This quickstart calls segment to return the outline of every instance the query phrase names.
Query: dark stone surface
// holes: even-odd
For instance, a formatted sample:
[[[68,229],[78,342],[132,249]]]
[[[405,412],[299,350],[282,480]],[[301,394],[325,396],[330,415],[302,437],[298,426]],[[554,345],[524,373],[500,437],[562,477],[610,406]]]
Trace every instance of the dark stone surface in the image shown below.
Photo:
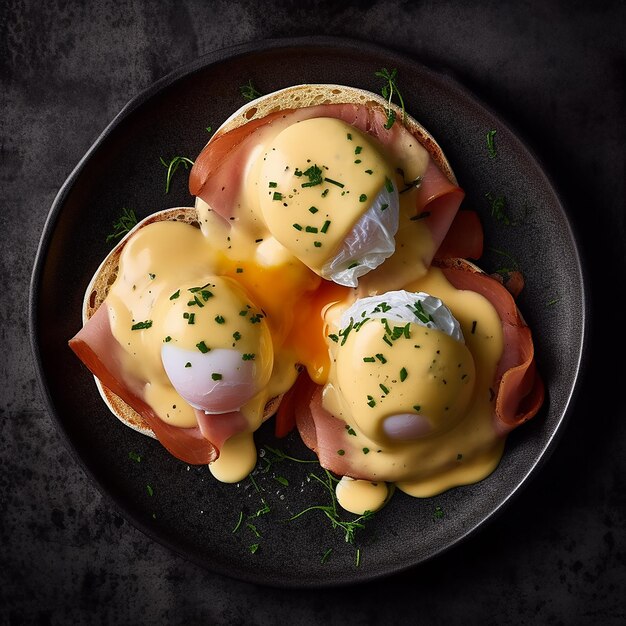
[[[624,3],[540,2],[507,3],[405,2],[315,3],[308,11],[294,1],[277,10],[257,2],[125,2],[75,3],[4,2],[0,11],[2,207],[0,214],[1,258],[0,461],[0,617],[2,623],[89,623],[378,624],[421,620],[426,623],[617,624],[626,621],[623,595],[626,581],[626,454],[626,415],[620,393],[624,379],[622,323],[623,307],[624,261]],[[581,240],[595,314],[584,382],[569,423],[551,459],[501,516],[457,549],[402,575],[352,588],[309,592],[264,588],[216,576],[177,557],[133,528],[108,505],[83,473],[57,434],[36,384],[28,338],[27,291],[34,255],[49,206],[61,184],[98,134],[128,100],[164,74],[199,55],[227,45],[265,38],[326,33],[376,42],[451,73],[508,121],[540,156],[562,195]]]

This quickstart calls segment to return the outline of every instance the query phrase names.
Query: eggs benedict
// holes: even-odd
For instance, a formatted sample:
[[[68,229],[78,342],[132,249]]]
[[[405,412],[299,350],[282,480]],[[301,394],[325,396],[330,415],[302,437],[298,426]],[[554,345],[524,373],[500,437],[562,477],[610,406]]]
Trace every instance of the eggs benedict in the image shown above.
[[[399,115],[388,125],[388,102],[369,92],[335,85],[305,85],[276,92],[244,106],[223,124],[195,160],[188,184],[196,206],[167,210],[144,219],[106,258],[86,291],[82,328],[69,344],[98,379],[99,388],[113,412],[125,423],[160,440],[171,453],[187,463],[208,463],[217,480],[236,483],[256,466],[253,433],[273,414],[286,393],[289,409],[279,414],[281,435],[295,425],[323,466],[343,477],[336,490],[341,505],[354,512],[374,511],[388,500],[390,483],[409,494],[422,497],[487,476],[498,464],[508,430],[536,413],[544,393],[535,369],[532,341],[512,299],[474,275],[475,271],[456,258],[481,256],[483,235],[478,220],[458,211],[463,195],[438,144],[413,118]]]

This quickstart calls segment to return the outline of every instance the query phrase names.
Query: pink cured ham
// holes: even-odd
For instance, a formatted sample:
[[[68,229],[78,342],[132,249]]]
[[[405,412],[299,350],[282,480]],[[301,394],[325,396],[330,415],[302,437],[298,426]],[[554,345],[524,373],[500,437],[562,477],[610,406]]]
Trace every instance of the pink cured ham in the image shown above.
[[[468,289],[479,293],[489,300],[501,317],[504,336],[504,352],[498,364],[493,390],[496,395],[495,420],[496,428],[500,435],[505,435],[517,426],[531,418],[537,413],[543,402],[545,392],[543,383],[538,373],[534,356],[534,347],[531,331],[524,321],[516,305],[512,294],[496,279],[488,275],[463,269],[449,262],[442,270],[448,281],[457,289]]]
[[[85,325],[69,342],[69,346],[103,385],[117,395],[140,415],[162,444],[172,455],[190,464],[205,464],[214,461],[219,455],[219,450],[226,439],[245,429],[245,418],[238,412],[215,416],[206,414],[202,411],[195,411],[199,426],[191,428],[183,428],[172,425],[162,420],[143,398],[144,381],[130,377],[122,370],[122,348],[112,334],[106,300]]]
[[[498,365],[492,389],[495,396],[495,407],[493,417],[494,427],[498,435],[504,436],[516,427],[533,417],[539,411],[544,399],[544,385],[537,371],[534,355],[534,348],[530,330],[523,320],[512,296],[500,282],[489,276],[469,269],[452,262],[443,262],[442,270],[448,281],[456,288],[471,290],[481,294],[491,302],[501,318],[504,337],[504,351]],[[322,466],[338,474],[365,479],[371,478],[358,473],[358,464],[353,463],[348,449],[343,457],[336,454],[345,439],[345,423],[327,411],[322,405],[322,387],[311,383],[298,400],[295,407],[297,427],[305,444],[316,452]]]
[[[190,172],[189,187],[191,194],[200,197],[216,212],[225,219],[232,217],[242,183],[243,165],[258,140],[258,133],[272,126],[282,127],[302,120],[320,117],[329,117],[340,119],[378,140],[389,154],[399,161],[421,151],[418,140],[397,120],[390,129],[385,129],[386,115],[382,110],[354,104],[328,104],[297,109],[287,109],[250,122],[227,132],[216,135],[201,152]],[[427,168],[417,192],[415,211],[430,229],[436,248],[442,243],[464,197],[464,190],[449,181],[430,156]]]

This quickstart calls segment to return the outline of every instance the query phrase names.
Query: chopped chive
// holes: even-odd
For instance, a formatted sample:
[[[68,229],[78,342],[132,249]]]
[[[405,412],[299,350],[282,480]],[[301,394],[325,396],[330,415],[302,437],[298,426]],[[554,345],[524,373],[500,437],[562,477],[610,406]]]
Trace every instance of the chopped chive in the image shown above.
[[[413,409],[418,412],[421,410],[421,406],[419,405],[413,405]]]
[[[324,564],[328,559],[333,549],[331,548],[329,548],[323,555],[321,559],[321,564]],[[348,135],[348,139],[351,139],[351,135],[349,133]]]
[[[275,201],[279,201],[283,199],[282,193],[278,192],[274,192],[273,195],[273,200]]]
[[[315,206],[311,206],[309,209],[309,213],[310,211],[313,215],[314,214],[319,211],[318,210]]]
[[[194,313],[190,313],[188,316],[188,324],[191,325],[195,324],[195,315]]]
[[[322,192],[321,197],[326,197],[329,191],[329,189],[326,189]]]
[[[169,297],[169,300],[173,300],[178,298],[180,295],[180,289],[175,292]]]
[[[321,228],[320,232],[321,232],[325,234],[327,232],[329,227],[331,223],[330,220],[326,220]]]
[[[187,362],[184,367],[187,368],[188,368],[192,367],[191,362]]]
[[[169,335],[165,337],[164,342],[170,342],[172,338]]]
[[[138,463],[141,462],[141,456],[138,454],[132,451],[130,452],[129,453],[129,458]]]
[[[368,454],[370,451],[370,449],[366,447],[365,446],[362,450],[364,454]]]
[[[345,428],[350,436],[356,436],[356,432],[351,426],[347,425],[345,425]]]
[[[380,383],[379,386],[381,390],[382,390],[385,395],[389,394],[389,388],[384,385],[385,384]]]
[[[259,547],[260,544],[256,543],[249,546],[250,553],[254,554],[258,551]]]
[[[367,199],[367,195],[365,194],[361,194],[359,197],[359,201],[361,202],[365,202]]]
[[[156,278],[156,274],[152,273],[149,273],[149,276],[151,280],[154,280]]]
[[[196,344],[196,346],[199,350],[201,353],[205,354],[211,350],[207,347],[205,342],[204,341],[200,341],[200,342]]]
[[[408,375],[407,369],[403,367],[400,371],[400,381],[403,382],[405,381]]]
[[[385,187],[388,193],[392,193],[394,189],[392,181],[387,177],[385,177]]]
[[[382,211],[386,210],[389,206],[389,204],[385,203],[381,205],[380,210]]]
[[[223,324],[225,323],[225,319],[223,316],[219,315],[218,315],[214,318],[215,320],[215,322],[219,324]]]
[[[475,319],[472,323],[471,334],[475,334],[476,326],[477,326],[477,322]]]
[[[367,398],[368,400],[367,404],[372,408],[376,405],[376,401],[374,399],[371,395],[368,395]]]
[[[387,361],[383,354],[379,353],[377,355],[376,353],[376,358],[383,364],[385,364]]]
[[[345,186],[345,185],[339,182],[329,178],[324,178],[324,181],[335,185],[341,188],[344,188]]]
[[[358,266],[359,264],[359,262],[354,262],[350,264],[347,269],[352,269]]]
[[[488,153],[490,158],[494,159],[497,155],[494,142],[494,138],[497,131],[495,130],[489,130],[486,135],[487,147]]]
[[[314,246],[319,248],[320,247],[322,246],[322,243],[318,241],[315,241],[314,244]]]
[[[253,353],[246,353],[242,355],[242,360],[247,361],[254,360],[255,358],[255,354]]]
[[[383,339],[391,348],[393,345],[391,341],[387,335],[385,335],[384,337],[383,335]]]
[[[240,267],[237,267],[236,269],[236,273],[243,273],[244,269]]]
[[[375,362],[375,358],[373,357],[364,357],[363,360],[363,362]]]
[[[241,338],[241,334],[239,331],[235,331],[232,336],[237,341],[239,341]]]
[[[345,455],[345,450],[341,449],[340,449],[338,451],[337,449],[337,454],[341,456]]]
[[[354,153],[357,155],[361,153],[363,148],[361,147],[363,146],[357,146],[355,149]]]
[[[277,183],[275,182],[269,182],[269,188],[277,188]]]
[[[328,337],[330,339],[334,342],[337,343],[339,339],[338,335],[334,334],[329,334]]]
[[[302,231],[302,226],[294,222],[293,227],[294,228],[299,231]]]
[[[218,373],[213,373],[211,374],[212,380],[217,381],[222,379],[223,378],[222,374]]]
[[[347,138],[348,140],[352,140],[352,135],[351,133],[347,133]]]
[[[154,493],[154,491],[150,484],[148,484],[147,483],[146,488],[148,495],[152,497]]]
[[[305,232],[312,233],[318,233],[318,229],[317,227],[307,226],[305,228]]]
[[[131,326],[131,330],[136,330],[149,329],[152,325],[152,320],[147,320],[145,321],[136,323]]]

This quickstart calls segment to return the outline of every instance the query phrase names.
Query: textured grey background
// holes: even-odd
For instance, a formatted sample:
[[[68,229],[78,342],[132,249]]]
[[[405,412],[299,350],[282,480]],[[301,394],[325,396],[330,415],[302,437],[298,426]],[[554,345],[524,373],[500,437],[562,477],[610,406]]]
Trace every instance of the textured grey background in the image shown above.
[[[624,387],[623,338],[616,334],[623,315],[607,303],[616,282],[624,289],[624,64],[625,3],[539,2],[406,2],[314,3],[290,2],[272,10],[267,3],[182,1],[173,3],[126,1],[40,3],[34,0],[3,2],[0,9],[1,126],[0,295],[1,342],[0,373],[0,623],[57,623],[382,624],[421,620],[427,623],[617,624],[626,621],[623,596],[626,579],[626,417],[620,392]],[[201,54],[229,45],[267,37],[328,34],[372,41],[407,54],[429,66],[448,70],[509,122],[539,155],[561,192],[580,237],[594,303],[604,302],[604,314],[595,316],[585,379],[575,410],[552,458],[506,512],[461,547],[408,573],[353,588],[312,592],[272,590],[215,576],[179,558],[143,536],[104,501],[61,442],[37,387],[28,338],[28,286],[37,243],[49,208],[59,187],[98,134],[130,98],[171,70]]]

